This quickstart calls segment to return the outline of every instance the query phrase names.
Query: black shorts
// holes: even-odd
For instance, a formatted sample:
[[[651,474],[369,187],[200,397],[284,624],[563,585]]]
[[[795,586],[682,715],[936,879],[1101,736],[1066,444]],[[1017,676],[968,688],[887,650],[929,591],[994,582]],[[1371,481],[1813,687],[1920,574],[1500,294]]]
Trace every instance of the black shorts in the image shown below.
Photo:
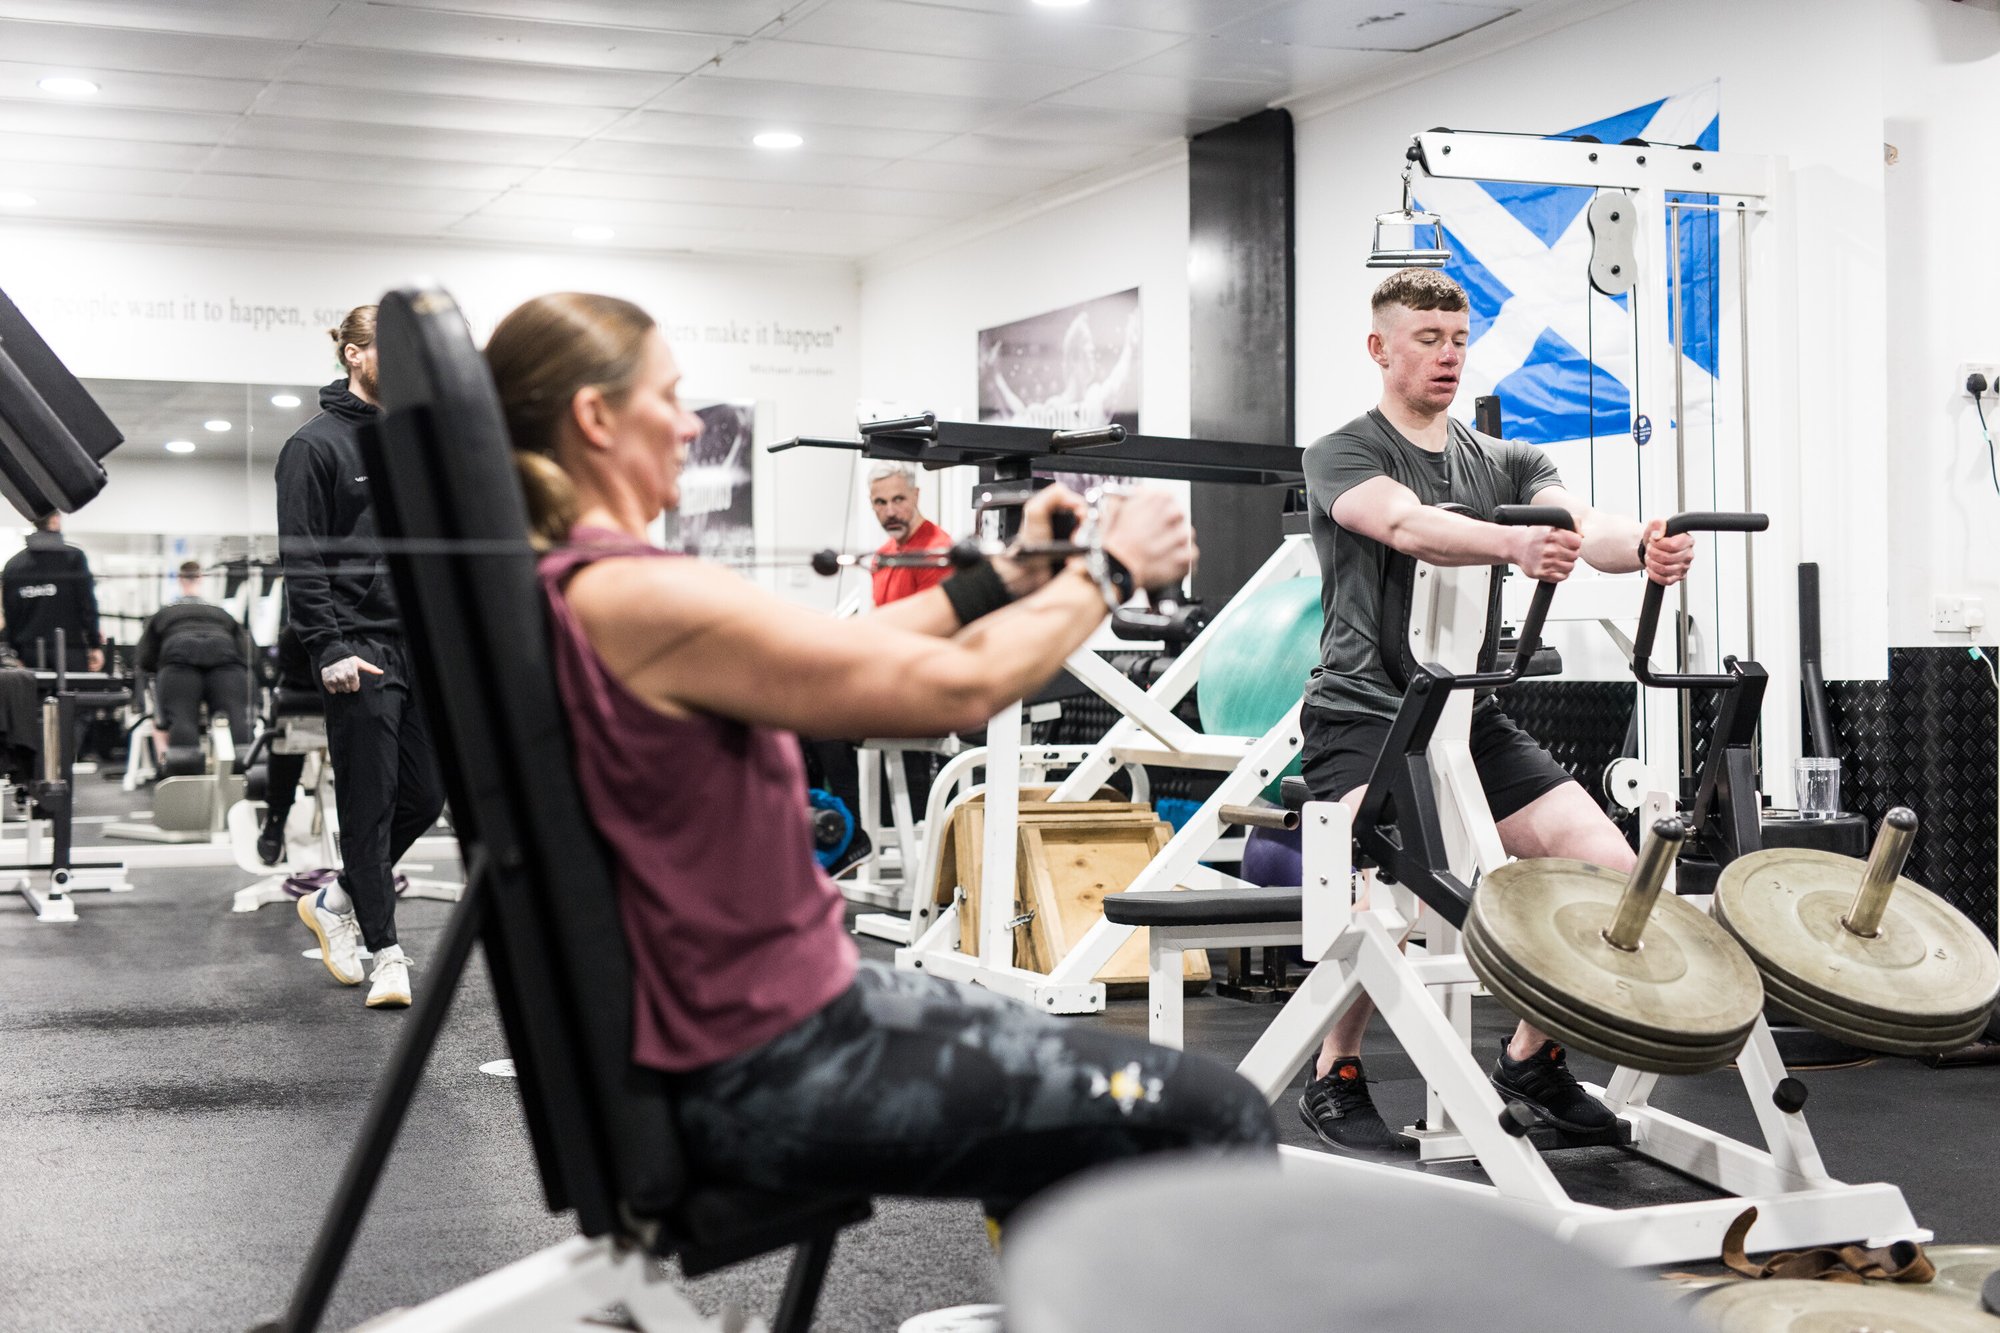
[[[1496,822],[1526,807],[1539,797],[1574,779],[1550,755],[1547,749],[1512,722],[1490,698],[1475,704],[1470,731],[1470,748],[1474,766]],[[1392,726],[1390,720],[1367,714],[1329,711],[1302,703],[1302,772],[1313,798],[1334,801],[1369,783]]]

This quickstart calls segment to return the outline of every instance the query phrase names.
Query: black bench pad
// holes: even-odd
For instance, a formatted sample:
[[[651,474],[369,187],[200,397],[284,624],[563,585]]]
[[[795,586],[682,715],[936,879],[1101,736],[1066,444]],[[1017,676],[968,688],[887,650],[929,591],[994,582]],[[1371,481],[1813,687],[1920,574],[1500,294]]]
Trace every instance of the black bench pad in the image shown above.
[[[1103,904],[1105,918],[1114,923],[1135,926],[1166,926],[1289,923],[1302,921],[1302,890],[1297,887],[1131,892],[1106,895]]]
[[[1280,784],[1280,799],[1285,808],[1292,810],[1301,810],[1303,806],[1311,798],[1305,779],[1300,776],[1288,776],[1282,778]]]

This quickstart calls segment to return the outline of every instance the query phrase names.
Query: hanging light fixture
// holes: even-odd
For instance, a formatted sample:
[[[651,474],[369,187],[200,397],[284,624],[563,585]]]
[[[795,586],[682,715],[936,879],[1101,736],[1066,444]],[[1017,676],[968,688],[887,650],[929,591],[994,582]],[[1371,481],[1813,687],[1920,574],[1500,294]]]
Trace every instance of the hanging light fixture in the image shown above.
[[[1407,161],[1402,174],[1402,206],[1400,210],[1378,214],[1374,225],[1372,247],[1365,266],[1372,268],[1443,268],[1452,257],[1451,251],[1445,248],[1441,218],[1435,214],[1416,210],[1413,205],[1412,177],[1415,161]]]

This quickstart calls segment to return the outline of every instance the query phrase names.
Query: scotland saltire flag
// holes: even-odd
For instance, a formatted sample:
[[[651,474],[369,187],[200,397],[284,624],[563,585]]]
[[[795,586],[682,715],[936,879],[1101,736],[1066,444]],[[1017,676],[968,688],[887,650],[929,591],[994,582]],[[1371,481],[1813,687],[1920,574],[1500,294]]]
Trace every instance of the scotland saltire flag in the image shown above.
[[[1495,393],[1501,398],[1505,437],[1545,445],[1623,436],[1632,432],[1633,324],[1629,296],[1607,297],[1591,289],[1587,273],[1591,240],[1586,214],[1592,189],[1428,178],[1420,186],[1418,207],[1441,215],[1452,260],[1444,270],[1466,287],[1471,303],[1470,344],[1458,404],[1468,418],[1474,397]],[[1689,405],[1711,402],[1717,368],[1718,312],[1717,219],[1710,213],[1683,211],[1680,216],[1684,374]],[[1719,84],[1711,84],[1578,127],[1566,135],[1588,134],[1614,144],[1630,138],[1716,150],[1719,144]],[[1647,405],[1644,412],[1665,429],[1672,407]],[[1712,196],[1687,195],[1688,201],[1712,201]]]

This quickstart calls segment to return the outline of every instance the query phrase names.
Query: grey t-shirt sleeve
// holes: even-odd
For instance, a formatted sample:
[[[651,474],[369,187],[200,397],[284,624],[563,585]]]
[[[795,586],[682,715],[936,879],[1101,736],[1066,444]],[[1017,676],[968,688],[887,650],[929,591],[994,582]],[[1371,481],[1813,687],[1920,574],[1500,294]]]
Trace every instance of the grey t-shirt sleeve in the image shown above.
[[[1358,434],[1339,432],[1321,438],[1307,447],[1302,459],[1309,495],[1315,509],[1324,514],[1347,491],[1378,476],[1394,475],[1390,463],[1390,445]]]
[[[1563,486],[1560,473],[1542,447],[1522,443],[1500,442],[1502,471],[1513,491],[1513,497],[1502,503],[1531,504],[1534,496],[1546,488]]]

